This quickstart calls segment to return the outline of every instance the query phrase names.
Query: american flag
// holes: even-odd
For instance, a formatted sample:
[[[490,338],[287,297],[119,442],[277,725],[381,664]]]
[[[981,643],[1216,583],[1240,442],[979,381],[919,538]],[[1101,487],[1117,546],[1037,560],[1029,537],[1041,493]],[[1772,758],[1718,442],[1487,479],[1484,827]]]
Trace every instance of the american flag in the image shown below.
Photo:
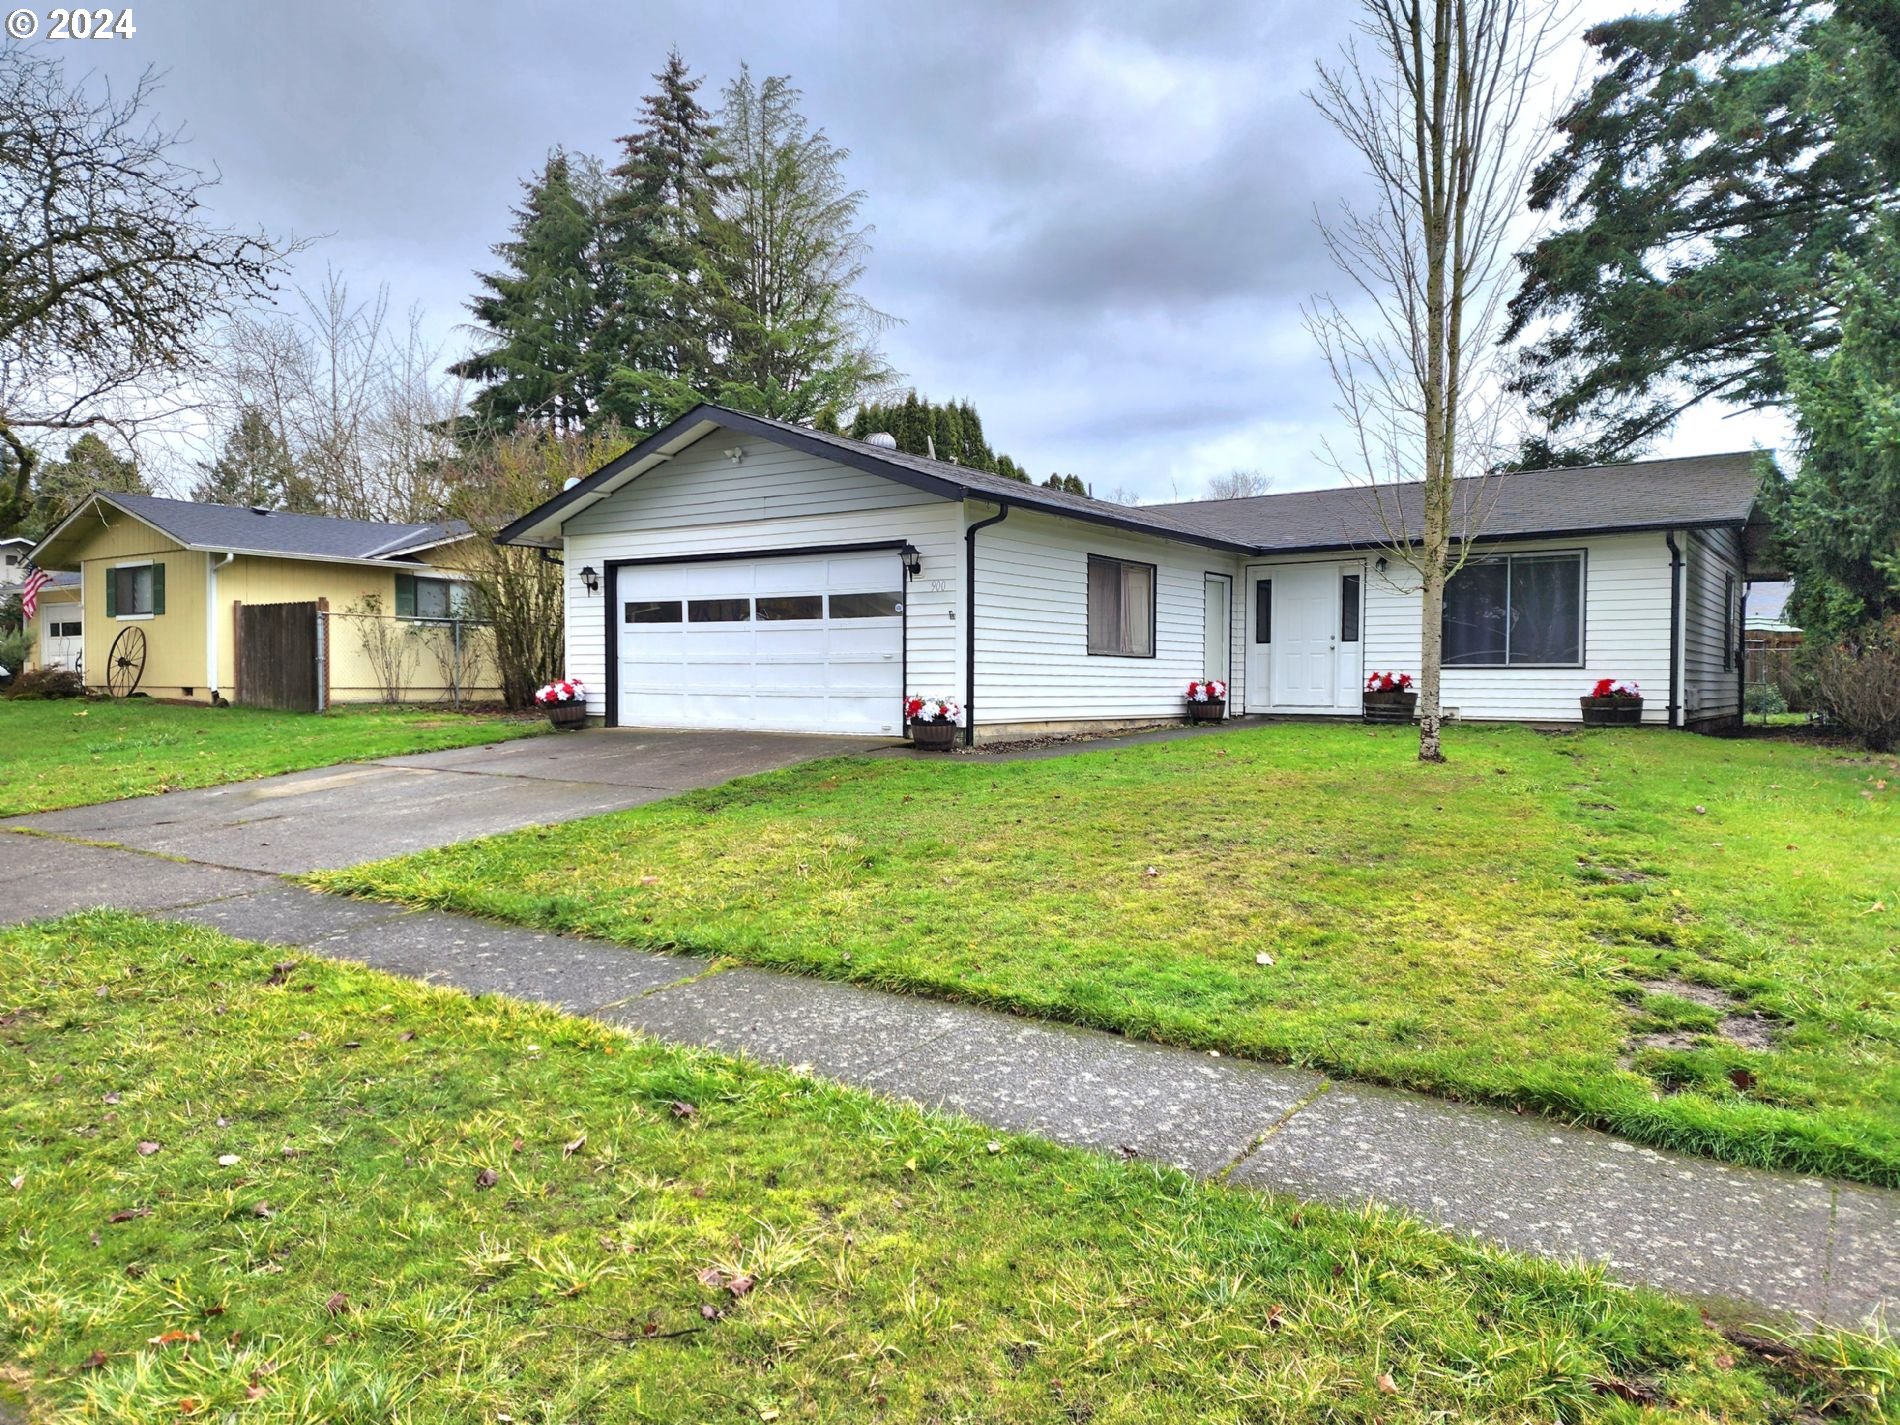
[[[35,615],[39,593],[51,580],[51,576],[45,571],[36,567],[29,570],[25,578],[20,594],[22,618],[31,618]]]

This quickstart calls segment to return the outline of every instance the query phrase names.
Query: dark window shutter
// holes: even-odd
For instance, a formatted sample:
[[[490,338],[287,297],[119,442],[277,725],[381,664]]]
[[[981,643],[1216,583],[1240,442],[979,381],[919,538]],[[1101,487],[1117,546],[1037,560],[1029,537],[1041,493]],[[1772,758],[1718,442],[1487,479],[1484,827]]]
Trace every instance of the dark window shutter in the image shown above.
[[[107,568],[105,572],[105,589],[106,617],[115,618],[118,612],[118,573],[117,569]]]
[[[398,618],[414,618],[416,613],[416,579],[414,575],[399,573],[395,576],[395,613]]]
[[[154,561],[151,567],[151,595],[152,605],[151,612],[155,615],[163,615],[165,611],[165,576],[166,566],[163,561]]]

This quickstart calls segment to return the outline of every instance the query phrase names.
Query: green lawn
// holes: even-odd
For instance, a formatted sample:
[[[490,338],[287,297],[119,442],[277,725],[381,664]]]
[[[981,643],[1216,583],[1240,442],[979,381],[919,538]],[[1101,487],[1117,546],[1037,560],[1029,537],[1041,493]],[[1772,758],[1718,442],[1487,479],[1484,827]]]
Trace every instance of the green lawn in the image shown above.
[[[326,887],[972,1001],[1466,1098],[1529,1106],[1658,1145],[1900,1185],[1900,764],[1790,740],[1728,741],[1644,731],[1544,735],[1524,728],[1458,728],[1445,768],[1418,765],[1411,733],[1351,725],[1285,725],[1035,762],[836,759],[556,829],[539,829],[314,878]],[[1716,1033],[1725,1018],[1754,1048]]]
[[[0,1359],[49,1417],[119,1422],[324,1422],[1233,1421],[1700,1419],[1878,1418],[1900,1384],[1893,1345],[1842,1334],[1806,1340],[1796,1361],[1772,1366],[1713,1333],[1693,1307],[1608,1283],[1601,1275],[1466,1244],[1393,1213],[1336,1211],[1198,1185],[1177,1173],[988,1132],[798,1076],[626,1037],[593,1023],[495,998],[469,1000],[363,969],[128,917],[102,914],[0,935],[0,1203]]]
[[[14,815],[178,789],[202,787],[335,763],[501,741],[546,730],[539,721],[387,707],[350,708],[321,715],[282,713],[250,708],[186,707],[138,699],[117,701],[0,701],[0,815]]]

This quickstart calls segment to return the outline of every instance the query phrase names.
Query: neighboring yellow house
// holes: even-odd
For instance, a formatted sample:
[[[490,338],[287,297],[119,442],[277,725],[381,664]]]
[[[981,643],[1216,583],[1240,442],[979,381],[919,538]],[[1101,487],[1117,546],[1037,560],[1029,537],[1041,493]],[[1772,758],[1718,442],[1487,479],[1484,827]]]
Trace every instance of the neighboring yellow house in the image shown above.
[[[237,605],[315,602],[324,605],[327,702],[492,700],[500,694],[488,629],[461,621],[472,612],[472,587],[455,566],[476,537],[461,523],[399,524],[286,513],[138,495],[98,494],[77,508],[32,552],[32,562],[45,570],[78,572],[74,593],[83,625],[79,662],[89,687],[105,688],[110,651],[125,629],[138,628],[144,636],[144,664],[137,691],[158,698],[245,701],[237,680]],[[43,632],[36,642],[36,658],[47,662]],[[35,621],[55,617],[50,603]]]

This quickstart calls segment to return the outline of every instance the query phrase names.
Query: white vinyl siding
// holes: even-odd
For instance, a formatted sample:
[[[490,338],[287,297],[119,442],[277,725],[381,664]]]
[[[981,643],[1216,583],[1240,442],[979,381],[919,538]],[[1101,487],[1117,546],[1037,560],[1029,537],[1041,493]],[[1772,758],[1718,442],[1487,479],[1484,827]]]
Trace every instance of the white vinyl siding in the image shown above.
[[[907,588],[907,691],[963,698],[962,507],[895,482],[764,441],[717,429],[672,459],[576,515],[564,527],[567,593],[567,672],[585,682],[590,716],[606,714],[605,617],[607,561],[909,541],[918,550],[923,567]],[[586,566],[600,575],[600,592],[589,595],[580,578]],[[737,448],[745,453],[737,464],[725,452]]]
[[[1684,720],[1686,724],[1739,715],[1739,680],[1731,658],[1724,658],[1724,599],[1726,590],[1732,612],[1738,606],[1745,571],[1739,535],[1730,530],[1701,530],[1680,541],[1685,549],[1683,666]],[[1738,614],[1732,627],[1739,630]]]
[[[1579,699],[1599,677],[1629,679],[1640,683],[1645,697],[1644,722],[1666,723],[1669,679],[1669,557],[1662,532],[1579,539],[1524,541],[1486,545],[1484,552],[1584,551],[1584,660],[1582,668],[1483,667],[1443,669],[1443,704],[1468,720],[1579,721]],[[1368,550],[1362,635],[1363,670],[1419,673],[1420,599],[1410,569],[1393,559],[1384,574],[1376,572],[1377,551]],[[1277,564],[1302,562],[1299,555],[1282,560],[1247,560],[1247,568],[1267,572]]]
[[[1177,717],[1184,714],[1186,683],[1205,676],[1205,574],[1237,574],[1235,557],[1224,552],[1120,532],[1105,526],[1017,509],[1004,522],[984,528],[976,535],[977,725]],[[1143,658],[1089,654],[1089,559],[1092,555],[1156,566],[1154,656]],[[993,513],[993,506],[971,505],[972,522]]]

